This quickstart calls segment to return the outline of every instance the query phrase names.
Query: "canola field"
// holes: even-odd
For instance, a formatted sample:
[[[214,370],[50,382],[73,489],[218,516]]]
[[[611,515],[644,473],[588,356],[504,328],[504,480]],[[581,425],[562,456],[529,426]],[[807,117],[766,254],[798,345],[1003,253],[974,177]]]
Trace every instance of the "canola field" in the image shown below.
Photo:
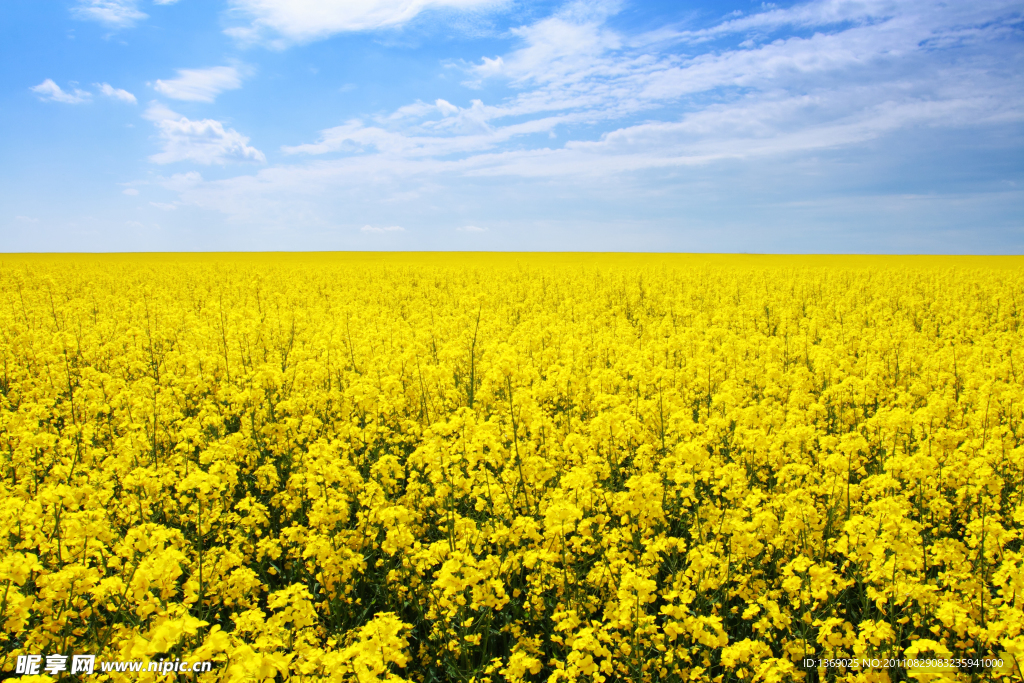
[[[201,675],[99,672],[80,680],[447,681],[765,681],[1021,680],[1017,669],[997,673],[969,663],[952,672],[804,665],[805,660],[1013,657],[1024,663],[1024,326],[1023,258],[469,254],[177,255],[0,257],[0,678],[25,654],[92,654],[107,660],[211,660],[214,667]]]

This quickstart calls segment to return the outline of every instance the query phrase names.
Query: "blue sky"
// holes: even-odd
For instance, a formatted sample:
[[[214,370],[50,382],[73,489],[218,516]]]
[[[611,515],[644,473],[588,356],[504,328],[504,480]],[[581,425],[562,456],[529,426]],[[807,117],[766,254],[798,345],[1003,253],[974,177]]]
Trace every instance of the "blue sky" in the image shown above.
[[[802,3],[611,1],[433,0],[3,0],[0,17],[0,252],[43,251],[351,250],[378,249],[743,252],[1022,253],[1024,247],[1024,1],[824,0]]]

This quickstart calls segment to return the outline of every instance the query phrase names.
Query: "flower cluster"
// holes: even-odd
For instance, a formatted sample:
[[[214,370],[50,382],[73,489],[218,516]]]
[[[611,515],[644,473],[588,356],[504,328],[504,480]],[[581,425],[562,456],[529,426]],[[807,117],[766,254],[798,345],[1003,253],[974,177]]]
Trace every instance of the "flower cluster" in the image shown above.
[[[1017,259],[860,259],[648,256],[398,255],[178,256],[154,257],[3,257],[0,283],[0,670],[13,672],[17,656],[77,652],[108,660],[215,661],[199,679],[234,681],[712,681],[893,680],[906,672],[800,668],[805,659],[1024,657],[1024,270]],[[981,671],[921,675],[965,680]],[[111,671],[96,679],[154,679]]]

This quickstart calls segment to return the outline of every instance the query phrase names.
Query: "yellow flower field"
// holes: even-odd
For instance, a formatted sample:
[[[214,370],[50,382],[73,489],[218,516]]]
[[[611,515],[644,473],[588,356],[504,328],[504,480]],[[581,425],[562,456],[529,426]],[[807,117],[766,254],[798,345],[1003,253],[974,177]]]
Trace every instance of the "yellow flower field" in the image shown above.
[[[132,256],[0,256],[0,668],[10,676],[19,655],[92,654],[104,660],[213,660],[198,680],[357,681],[752,681],[1021,680],[1012,665],[1001,675],[974,664],[936,675],[903,668],[805,667],[804,660],[1024,658],[1024,258],[461,254],[172,255]],[[188,674],[97,673],[81,680],[193,680]]]

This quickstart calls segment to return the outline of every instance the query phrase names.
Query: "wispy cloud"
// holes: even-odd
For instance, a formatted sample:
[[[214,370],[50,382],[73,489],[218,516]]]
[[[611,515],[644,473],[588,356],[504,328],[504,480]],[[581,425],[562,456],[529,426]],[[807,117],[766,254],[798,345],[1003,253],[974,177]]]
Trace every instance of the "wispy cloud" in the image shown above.
[[[51,79],[47,79],[38,85],[31,87],[30,90],[38,95],[41,100],[59,102],[69,104],[78,104],[87,102],[91,100],[91,93],[75,88],[73,92],[67,92],[62,89]]]
[[[221,122],[212,119],[192,120],[171,110],[159,103],[153,102],[144,115],[157,127],[163,149],[160,153],[150,156],[150,160],[159,164],[188,161],[206,165],[213,164],[223,164],[229,161],[250,161],[265,162],[265,156],[261,151],[248,145],[249,138],[230,128],[225,128]]]
[[[485,228],[472,225],[465,226],[457,227],[456,230],[461,232],[476,233],[480,233],[485,232],[488,230]]]
[[[880,25],[894,20],[898,24],[910,25],[908,18],[922,19],[925,27],[939,28],[942,33],[969,31],[974,27],[984,24],[995,16],[1006,19],[1020,18],[1020,4],[1012,0],[987,0],[983,2],[947,4],[931,0],[857,0],[820,0],[795,5],[788,8],[771,7],[764,11],[728,19],[706,29],[671,32],[659,37],[693,43],[697,43],[730,35],[743,34],[753,39],[770,40],[772,33],[781,29],[826,29],[847,26]],[[935,24],[939,13],[944,19]]]
[[[99,22],[111,28],[124,28],[133,26],[137,22],[146,18],[146,14],[138,10],[138,0],[78,0],[77,5],[71,9],[72,15],[79,19]]]
[[[322,132],[318,142],[283,147],[287,154],[376,154],[395,161],[394,169],[409,172],[427,166],[471,173],[507,173],[535,176],[553,173],[552,159],[580,161],[558,165],[557,173],[606,171],[688,164],[856,144],[911,125],[959,126],[1020,119],[1024,90],[1019,83],[988,71],[982,55],[935,70],[933,48],[922,47],[922,40],[964,30],[960,16],[944,17],[940,8],[925,17],[901,17],[829,33],[773,41],[762,46],[711,52],[693,57],[652,54],[625,47],[630,42],[602,25],[605,14],[576,4],[563,12],[516,32],[526,44],[510,54],[470,67],[471,73],[509,80],[523,88],[522,94],[492,106],[477,100],[464,109],[443,100],[404,106],[376,127],[354,120]],[[512,139],[548,132],[562,124],[619,120],[712,93],[706,105],[697,101],[676,121],[626,125],[593,141],[570,140],[559,150],[544,148],[488,153]],[[990,32],[1000,31],[998,11],[975,17]],[[821,21],[833,21],[837,13],[820,11]],[[801,22],[816,13],[799,10]],[[772,10],[773,21],[784,21],[778,10]],[[891,78],[878,78],[875,73],[888,71]],[[595,155],[608,162],[594,164]],[[538,160],[528,172],[529,159]]]
[[[517,43],[510,51],[461,65],[472,99],[462,104],[453,98],[411,102],[387,115],[352,119],[321,131],[316,141],[282,147],[284,154],[318,156],[317,160],[264,169],[256,175],[194,184],[183,190],[183,201],[233,213],[254,211],[253,206],[333,196],[339,188],[384,192],[388,179],[402,179],[405,187],[489,176],[559,179],[609,179],[632,173],[705,166],[728,160],[755,161],[788,158],[853,147],[904,131],[957,130],[1024,121],[1024,82],[1007,63],[1007,54],[1022,62],[1020,4],[1001,0],[958,5],[927,0],[849,2],[824,0],[783,9],[771,8],[741,17],[730,17],[704,30],[630,34],[614,29],[608,20],[619,8],[615,3],[571,3],[552,15],[511,31]],[[492,80],[513,88],[513,96],[488,103],[472,89]],[[548,135],[566,129],[556,145]]]
[[[184,101],[213,102],[221,92],[240,88],[242,83],[242,75],[237,67],[231,66],[219,66],[200,69],[177,69],[178,76],[174,79],[158,80],[152,86],[158,92],[170,98]]]
[[[292,0],[231,0],[231,7],[249,20],[248,25],[228,29],[227,33],[243,40],[259,40],[268,35],[279,36],[289,43],[302,43],[324,38],[339,33],[396,27],[409,22],[423,12],[432,9],[450,9],[466,11],[480,10],[505,4],[507,0],[320,0],[316,2],[296,2]]]
[[[622,74],[623,60],[608,59],[623,48],[624,36],[605,26],[605,21],[618,10],[619,3],[577,1],[570,4],[552,16],[530,25],[513,29],[512,34],[521,40],[522,46],[507,55],[484,59],[470,71],[478,78],[501,76],[519,83],[548,83],[568,80],[577,81],[589,74],[605,72],[614,64],[614,70]]]
[[[282,151],[288,154],[300,154],[319,155],[334,152],[360,152],[373,151],[394,157],[413,158],[436,157],[482,151],[493,147],[516,136],[549,131],[566,118],[544,118],[491,130],[487,125],[479,125],[479,132],[461,130],[461,135],[437,135],[411,134],[378,126],[368,126],[357,119],[321,132],[321,138],[315,143],[282,147]],[[455,127],[457,123],[452,126],[445,126],[426,124],[421,127],[426,130]],[[471,113],[463,121],[470,119],[476,104],[459,113]]]
[[[123,89],[117,89],[107,83],[103,83],[101,84],[95,84],[99,91],[106,96],[128,103],[135,104],[138,102],[135,95]]]

